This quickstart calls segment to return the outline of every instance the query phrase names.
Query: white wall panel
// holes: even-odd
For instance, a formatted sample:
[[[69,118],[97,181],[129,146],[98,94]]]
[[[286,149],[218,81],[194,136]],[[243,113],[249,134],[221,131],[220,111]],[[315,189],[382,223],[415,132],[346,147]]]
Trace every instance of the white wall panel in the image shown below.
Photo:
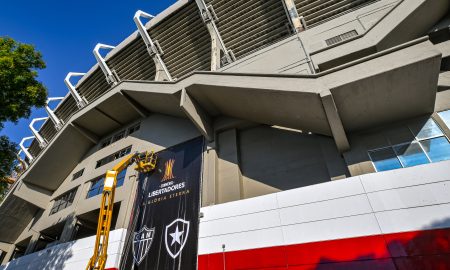
[[[294,206],[280,209],[280,216],[282,225],[288,225],[292,224],[310,222],[312,221],[333,219],[342,217],[373,213],[366,195],[362,195],[358,195],[336,199],[319,202],[308,204]]]
[[[441,205],[437,205],[413,208],[404,209],[388,211],[376,213],[377,218],[382,229],[382,233],[393,233],[409,231],[426,230],[431,229],[446,228],[450,227],[450,204],[445,204]]]
[[[417,185],[422,185],[427,183],[431,183],[450,180],[450,161],[444,161],[442,162],[434,163],[389,171],[368,174],[360,176],[361,180],[366,192],[371,192]]]
[[[358,177],[348,178],[348,179],[329,182],[305,187],[276,193],[278,201],[279,207],[287,207],[295,205],[304,204],[320,201],[328,200],[361,194],[365,193]]]
[[[0,267],[3,270],[23,270],[28,269],[33,270],[37,269],[54,270],[74,270],[85,269],[86,266],[93,252],[93,248],[95,241],[95,236],[74,241],[58,245],[17,259],[11,262],[3,268]],[[106,264],[106,268],[118,267],[122,249],[126,234],[126,229],[120,229],[111,232],[108,250],[108,259]]]
[[[314,222],[304,223],[287,226],[283,226],[283,232],[286,245],[321,241],[357,237],[371,235],[377,235],[381,233],[374,215],[372,214],[367,214],[365,215],[361,215],[327,220]]]
[[[201,238],[199,240],[199,254],[208,254],[213,253],[222,252],[222,244],[225,244],[225,250],[230,251],[250,249],[274,246],[279,246],[284,244],[282,231],[280,227],[275,227],[277,228],[273,228],[251,231],[238,233],[228,234],[217,236]]]
[[[203,222],[223,218],[242,215],[258,212],[276,209],[277,207],[276,194],[271,194],[248,199],[231,202],[203,208],[202,207],[201,211],[205,216],[200,220]]]
[[[204,222],[201,222],[200,227],[200,237],[205,237],[217,235],[227,234],[245,231],[249,231],[256,230],[273,227],[280,227],[280,221],[279,214],[277,210],[270,210],[272,211],[267,211],[244,215]]]
[[[450,181],[446,181],[444,182],[440,182],[422,185],[408,187],[388,190],[381,191],[370,193],[368,195],[370,202],[375,212],[415,207],[426,206],[436,204],[450,203]]]

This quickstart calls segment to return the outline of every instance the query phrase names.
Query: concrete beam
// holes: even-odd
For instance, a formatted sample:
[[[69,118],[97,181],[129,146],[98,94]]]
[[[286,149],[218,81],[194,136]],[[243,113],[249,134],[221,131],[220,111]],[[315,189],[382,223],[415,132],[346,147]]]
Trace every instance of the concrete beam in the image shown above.
[[[180,103],[180,107],[199,130],[204,137],[209,141],[213,141],[214,139],[212,124],[211,118],[207,112],[193,99],[188,95],[187,91],[183,87],[182,91]]]
[[[211,143],[207,145],[207,149],[204,155],[205,164],[205,168],[203,177],[202,192],[202,207],[213,205],[215,205],[217,201],[217,192],[218,170],[217,172],[218,166],[218,157],[215,145],[215,143]]]
[[[50,196],[52,195],[52,192],[43,188],[34,185],[29,183],[23,182],[21,182],[14,191],[14,196],[16,196],[42,209],[46,209],[50,200]],[[32,198],[32,200],[29,199]]]
[[[94,143],[94,144],[98,144],[100,139],[99,138],[99,137],[91,132],[80,126],[74,123],[71,123],[70,125],[75,128],[78,132],[90,141]]]
[[[334,100],[332,95],[330,91],[327,90],[320,93],[320,95],[330,128],[337,147],[340,153],[348,151],[350,147],[345,131]]]
[[[122,90],[118,93],[120,93],[131,107],[142,117],[147,117],[150,113],[137,102]]]
[[[122,123],[110,115],[106,113],[102,110],[96,107],[96,108],[93,109],[97,111],[98,111],[98,112],[106,117],[115,123],[120,127],[124,125],[124,123]]]

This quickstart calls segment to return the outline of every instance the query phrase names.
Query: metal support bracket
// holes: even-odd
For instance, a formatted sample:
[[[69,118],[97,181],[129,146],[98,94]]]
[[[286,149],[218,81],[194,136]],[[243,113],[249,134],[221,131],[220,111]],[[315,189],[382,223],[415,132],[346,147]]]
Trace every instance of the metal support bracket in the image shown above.
[[[221,37],[220,33],[215,23],[218,19],[211,4],[208,7],[204,1],[205,0],[195,0],[200,12],[201,17],[206,26],[211,37],[211,71],[214,71],[218,69],[222,66],[224,66],[233,62],[236,60],[231,50],[227,50],[224,42]]]
[[[38,142],[40,147],[43,148],[44,148],[47,146],[48,142],[40,135],[38,130],[34,128],[34,124],[39,121],[44,121],[48,119],[48,117],[43,117],[39,118],[36,118],[31,121],[29,125],[30,128],[34,136]]]
[[[45,107],[45,109],[49,117],[54,124],[54,125],[57,131],[58,130],[62,129],[63,125],[64,125],[64,121],[58,118],[54,112],[49,106],[49,103],[53,101],[57,101],[62,100],[65,98],[63,97],[52,97],[47,99],[47,103]]]
[[[135,14],[133,19],[143,40],[146,45],[147,50],[153,60],[155,64],[156,72],[155,77],[155,81],[173,81],[173,80],[161,56],[163,52],[157,40],[153,41],[148,33],[146,28],[140,19],[141,17],[150,20],[155,17],[153,15],[146,13],[140,10],[138,10]]]
[[[291,26],[295,32],[296,34],[305,30],[302,24],[301,20],[297,11],[297,9],[293,0],[282,0],[283,4]]]
[[[116,73],[110,70],[110,69],[107,65],[105,60],[101,55],[99,51],[101,49],[113,49],[116,47],[104,44],[98,43],[95,47],[93,51],[95,57],[100,67],[105,75],[107,82],[110,84],[117,85],[120,80]]]
[[[28,148],[25,147],[24,144],[26,141],[36,138],[33,136],[29,136],[31,137],[26,137],[22,139],[19,145],[21,149],[24,153],[25,155],[28,159],[30,163],[34,160],[33,156],[29,153]]]
[[[87,100],[83,97],[80,96],[75,87],[70,81],[71,77],[77,76],[81,76],[85,75],[85,73],[69,72],[65,78],[64,81],[69,90],[71,94],[74,98],[76,102],[78,108],[80,109],[87,105],[88,104]]]
[[[24,167],[21,169],[26,170],[29,166],[30,164],[27,163],[26,160],[21,158],[20,155],[23,151],[21,148],[17,154],[17,160],[21,162],[19,163],[23,165],[20,166]]]

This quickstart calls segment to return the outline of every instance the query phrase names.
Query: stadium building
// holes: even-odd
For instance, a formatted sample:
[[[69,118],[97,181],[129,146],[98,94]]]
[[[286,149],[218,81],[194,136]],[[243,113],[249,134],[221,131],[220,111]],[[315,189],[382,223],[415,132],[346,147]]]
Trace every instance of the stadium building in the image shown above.
[[[129,153],[152,150],[156,152],[202,137],[206,144],[202,155],[198,249],[198,269],[383,269],[402,270],[425,269],[450,269],[450,6],[447,0],[180,0],[155,17],[140,11],[135,16],[137,31],[115,47],[99,43],[93,51],[98,63],[85,73],[69,73],[66,79],[69,93],[46,107],[48,118],[31,120],[29,137],[20,143],[27,168],[14,184],[0,207],[0,269],[84,269],[93,251],[105,172]],[[118,178],[106,269],[119,269],[139,181],[137,172],[130,166]],[[34,124],[43,121],[39,130]]]

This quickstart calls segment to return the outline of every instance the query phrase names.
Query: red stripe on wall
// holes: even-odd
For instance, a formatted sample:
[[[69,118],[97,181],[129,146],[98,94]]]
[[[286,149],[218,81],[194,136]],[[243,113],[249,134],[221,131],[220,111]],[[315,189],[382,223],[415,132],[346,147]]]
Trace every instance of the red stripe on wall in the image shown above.
[[[199,256],[199,270],[235,270],[248,269],[273,270],[284,269],[307,270],[354,270],[359,269],[382,270],[429,270],[446,270],[450,269],[450,229],[409,232],[352,238],[284,246],[254,249],[202,255]]]

